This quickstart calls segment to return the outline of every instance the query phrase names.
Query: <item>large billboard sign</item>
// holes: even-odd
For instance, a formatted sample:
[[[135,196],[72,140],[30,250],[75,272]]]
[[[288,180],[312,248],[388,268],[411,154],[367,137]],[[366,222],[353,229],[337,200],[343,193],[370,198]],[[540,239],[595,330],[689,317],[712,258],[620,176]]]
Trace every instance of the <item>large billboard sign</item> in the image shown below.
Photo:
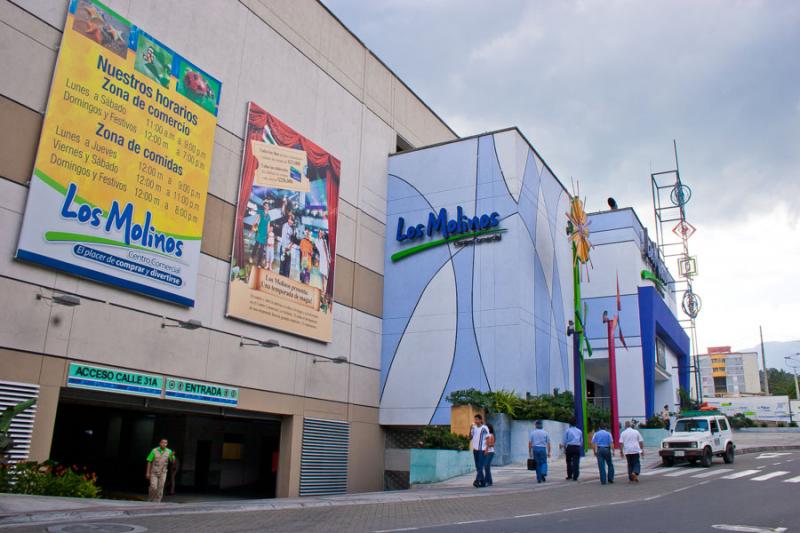
[[[254,103],[248,105],[248,118],[234,235],[228,296],[227,316],[325,342],[332,341],[335,248],[340,174],[340,163],[338,159]]]
[[[26,260],[187,306],[193,307],[209,176],[221,83],[174,51],[96,0],[71,0],[39,144],[16,257]]]

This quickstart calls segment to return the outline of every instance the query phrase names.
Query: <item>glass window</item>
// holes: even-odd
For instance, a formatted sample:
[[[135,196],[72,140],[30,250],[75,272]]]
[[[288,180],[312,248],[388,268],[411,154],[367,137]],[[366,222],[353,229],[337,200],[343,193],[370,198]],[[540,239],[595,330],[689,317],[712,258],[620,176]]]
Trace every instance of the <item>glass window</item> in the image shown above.
[[[719,423],[722,430],[722,431],[726,431],[730,428],[728,428],[728,424],[726,419],[719,419]]]
[[[704,432],[708,431],[708,421],[703,419],[682,419],[677,421],[675,428],[675,432]]]
[[[716,433],[719,432],[718,424],[717,423],[716,419],[713,419],[711,422],[711,431],[712,433]]]

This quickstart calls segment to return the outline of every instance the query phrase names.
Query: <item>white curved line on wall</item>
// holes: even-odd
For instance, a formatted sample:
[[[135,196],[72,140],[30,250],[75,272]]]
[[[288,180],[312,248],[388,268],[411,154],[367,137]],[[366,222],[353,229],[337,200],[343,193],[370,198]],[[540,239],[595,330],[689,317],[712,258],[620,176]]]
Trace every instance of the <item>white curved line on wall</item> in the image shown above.
[[[381,424],[427,425],[433,415],[450,374],[455,349],[457,308],[455,276],[452,261],[448,261],[433,278],[421,296],[403,337],[396,351],[381,399]]]
[[[504,132],[493,135],[496,153],[503,177],[514,201],[519,202],[522,185],[529,148],[527,144],[520,138],[517,132],[513,130]]]

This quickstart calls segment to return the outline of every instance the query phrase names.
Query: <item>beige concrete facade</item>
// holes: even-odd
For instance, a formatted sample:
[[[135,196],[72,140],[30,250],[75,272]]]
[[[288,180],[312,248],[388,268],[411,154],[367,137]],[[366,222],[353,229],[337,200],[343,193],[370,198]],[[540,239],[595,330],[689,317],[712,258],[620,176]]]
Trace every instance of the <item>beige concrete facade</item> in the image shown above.
[[[453,139],[455,134],[323,6],[315,1],[202,0],[163,2],[108,0],[104,3],[147,30],[223,82],[209,187],[196,306],[188,309],[13,260],[45,107],[68,1],[0,0],[0,123],[0,380],[40,384],[40,393],[30,458],[41,460],[49,457],[56,411],[70,360],[223,384],[241,389],[239,408],[281,416],[281,447],[276,494],[290,497],[298,494],[303,419],[307,417],[349,421],[351,434],[348,491],[381,490],[383,480],[383,436],[378,419],[387,155],[395,150],[398,136],[415,146]],[[333,342],[325,344],[225,318],[225,302],[247,101],[257,103],[337,156],[342,164],[336,270]],[[80,296],[81,306],[68,308],[36,299],[37,294],[51,295],[55,290]],[[238,345],[241,336],[256,339],[278,339],[282,347],[274,349]],[[202,329],[161,328],[163,319],[202,321]],[[347,364],[313,364],[314,356],[347,357]]]

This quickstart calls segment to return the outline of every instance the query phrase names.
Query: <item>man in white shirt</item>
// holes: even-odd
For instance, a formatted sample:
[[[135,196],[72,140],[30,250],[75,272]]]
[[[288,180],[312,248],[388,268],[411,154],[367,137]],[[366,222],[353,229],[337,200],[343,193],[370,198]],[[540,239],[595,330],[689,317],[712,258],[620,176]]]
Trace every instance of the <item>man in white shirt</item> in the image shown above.
[[[470,436],[471,446],[473,453],[476,470],[476,478],[473,484],[476,488],[485,486],[484,471],[484,456],[483,452],[484,446],[484,442],[488,435],[488,429],[483,423],[482,415],[476,414],[474,418],[474,423],[471,427],[470,432]]]
[[[633,428],[630,421],[625,421],[625,429],[620,435],[619,444],[620,442],[620,455],[626,458],[629,482],[638,482],[638,477],[640,473],[640,456],[644,456],[644,444],[642,436],[637,430]]]

